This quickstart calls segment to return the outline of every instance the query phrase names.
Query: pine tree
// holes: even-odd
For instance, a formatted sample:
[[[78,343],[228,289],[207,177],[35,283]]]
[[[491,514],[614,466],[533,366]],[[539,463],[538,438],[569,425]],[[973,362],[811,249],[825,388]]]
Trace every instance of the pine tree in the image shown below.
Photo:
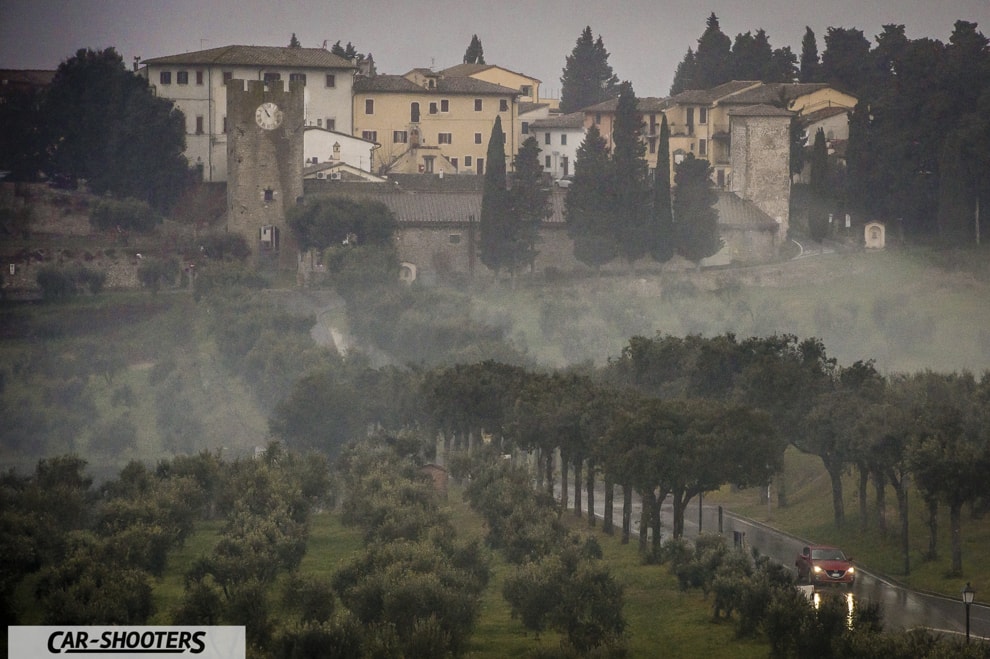
[[[539,156],[541,150],[535,137],[529,136],[523,143],[516,156],[514,170],[511,178],[510,203],[511,215],[517,227],[512,261],[516,269],[528,263],[531,267],[537,254],[536,247],[541,223],[550,216],[550,192],[543,184],[544,175]]]
[[[806,31],[802,41],[802,47],[800,60],[799,81],[805,83],[820,82],[821,68],[815,34],[811,28],[806,25]]]
[[[650,243],[651,255],[657,262],[664,263],[671,259],[674,253],[673,217],[672,213],[670,175],[670,149],[669,145],[670,133],[666,115],[662,113],[657,158],[657,165],[655,173],[653,203],[654,225],[653,230],[655,235]]]
[[[611,164],[613,187],[613,210],[615,219],[613,225],[619,250],[624,259],[630,264],[649,252],[649,218],[650,200],[647,176],[648,168],[645,158],[646,146],[641,138],[642,128],[642,118],[638,108],[638,101],[630,81],[625,81],[620,84],[616,116],[612,135],[614,147]]]
[[[718,212],[714,205],[718,199],[711,180],[712,168],[707,160],[694,158],[692,154],[688,154],[686,158],[675,167],[675,185],[673,202],[675,243],[679,254],[699,266],[701,260],[717,253],[723,244],[718,232]]]
[[[347,43],[346,47],[342,46],[339,40],[331,46],[331,53],[352,61],[354,58],[363,58],[363,56],[359,53],[354,45],[350,42]]]
[[[463,62],[473,64],[486,64],[484,57],[483,48],[482,44],[477,34],[474,34],[463,58]]]
[[[600,36],[594,41],[590,26],[587,26],[579,37],[571,55],[567,56],[561,79],[561,96],[560,107],[562,112],[567,113],[573,112],[616,96],[618,79],[608,62],[608,53]]]
[[[618,252],[612,229],[612,214],[610,204],[611,181],[609,175],[610,166],[606,143],[595,124],[586,131],[585,139],[577,150],[574,179],[565,198],[565,209],[568,234],[574,242],[575,257],[580,261],[596,269],[615,258]]]
[[[290,41],[288,47],[291,48],[301,48],[301,44],[297,38],[296,34],[292,33]]]
[[[720,29],[718,18],[713,12],[707,20],[707,26],[705,31],[699,39],[695,57],[697,68],[695,83],[699,89],[710,89],[732,79],[731,60],[731,40]]]
[[[480,222],[480,260],[497,275],[504,268],[512,266],[510,254],[515,234],[511,214],[511,206],[507,184],[505,154],[505,134],[502,128],[500,116],[496,116],[487,150],[487,165],[485,173]]]
[[[695,81],[697,76],[697,63],[693,48],[689,47],[684,59],[677,66],[670,91],[670,95],[675,95],[687,90],[699,89]]]

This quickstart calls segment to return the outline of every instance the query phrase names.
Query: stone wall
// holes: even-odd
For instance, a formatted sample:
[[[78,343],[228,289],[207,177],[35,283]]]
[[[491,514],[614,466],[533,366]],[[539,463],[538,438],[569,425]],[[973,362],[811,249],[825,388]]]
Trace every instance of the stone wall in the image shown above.
[[[731,140],[732,190],[745,200],[751,201],[779,224],[778,240],[783,241],[786,237],[789,224],[790,184],[789,166],[790,142],[790,117],[778,116],[733,116],[731,123]]]

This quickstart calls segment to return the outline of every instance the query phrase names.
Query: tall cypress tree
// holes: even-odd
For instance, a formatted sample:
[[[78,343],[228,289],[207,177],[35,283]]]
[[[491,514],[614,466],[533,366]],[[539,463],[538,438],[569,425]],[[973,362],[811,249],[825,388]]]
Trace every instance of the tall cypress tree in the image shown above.
[[[474,34],[464,56],[463,63],[480,64],[486,64],[484,56],[482,44],[477,34]]]
[[[649,216],[650,202],[647,176],[648,168],[645,158],[646,146],[641,138],[642,128],[642,118],[638,108],[638,102],[631,83],[626,80],[620,84],[618,102],[612,136],[614,146],[611,164],[613,187],[613,198],[614,228],[617,244],[622,257],[630,264],[649,252]]]
[[[497,276],[501,269],[511,266],[510,249],[514,235],[509,196],[507,188],[505,153],[505,134],[502,128],[500,116],[496,116],[487,150],[487,165],[485,173],[480,222],[480,260],[489,268],[494,271]]]
[[[723,244],[718,231],[718,212],[714,205],[718,199],[711,180],[712,168],[707,160],[694,158],[691,153],[676,166],[673,208],[674,214],[675,244],[680,255],[700,266],[700,261],[718,252]]]
[[[664,263],[671,259],[674,253],[674,241],[670,173],[670,149],[669,145],[670,133],[666,115],[662,114],[654,184],[653,207],[654,223],[652,240],[650,241],[651,255],[657,262]]]
[[[828,234],[829,183],[827,147],[824,130],[820,127],[815,135],[810,164],[810,187],[812,195],[812,201],[809,212],[809,233],[811,238],[820,243]]]
[[[567,56],[561,79],[561,94],[560,107],[562,112],[570,113],[614,97],[617,92],[618,79],[608,63],[608,54],[600,35],[595,41],[590,26],[587,26],[579,37],[571,54]]]
[[[612,229],[612,218],[610,194],[611,186],[609,175],[610,166],[606,143],[595,124],[586,131],[585,139],[577,150],[574,179],[565,199],[565,209],[568,234],[574,242],[575,257],[580,261],[596,269],[615,258],[618,252]]]
[[[820,82],[821,69],[816,38],[815,34],[811,28],[806,25],[806,31],[802,41],[802,47],[800,59],[799,81],[805,83]]]
[[[540,149],[537,139],[531,135],[523,143],[516,156],[514,170],[511,177],[512,185],[509,192],[511,215],[516,227],[511,267],[516,269],[527,264],[531,266],[537,254],[536,246],[539,236],[540,224],[550,216],[550,192],[543,184],[543,168],[539,160]]]

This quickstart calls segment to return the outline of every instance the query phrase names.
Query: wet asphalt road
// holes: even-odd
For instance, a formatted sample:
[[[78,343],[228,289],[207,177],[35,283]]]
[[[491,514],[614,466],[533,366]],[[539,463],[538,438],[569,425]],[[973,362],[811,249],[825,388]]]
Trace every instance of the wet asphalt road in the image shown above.
[[[885,627],[892,630],[897,629],[927,628],[948,635],[965,634],[965,607],[960,597],[955,599],[921,593],[905,588],[874,574],[861,566],[857,566],[857,579],[851,593],[843,586],[826,588],[821,592],[836,594],[847,598],[851,609],[863,602],[879,602],[882,607]],[[807,541],[784,534],[723,510],[721,531],[718,525],[718,506],[702,506],[701,520],[696,500],[688,509],[685,521],[685,533],[689,538],[698,534],[700,520],[703,532],[721,532],[732,542],[739,540],[793,570],[795,558]],[[982,594],[978,593],[970,612],[971,634],[973,638],[990,638],[990,608],[978,602]],[[617,489],[614,501],[613,520],[617,527],[621,526],[622,492]],[[665,530],[672,528],[672,507],[666,504],[662,509],[662,525]],[[634,497],[633,512],[633,536],[637,534],[641,508],[638,497]],[[596,494],[596,515],[601,518],[604,513],[604,492],[599,490]],[[573,507],[573,490],[567,500],[569,506]],[[966,584],[960,581],[960,590]]]

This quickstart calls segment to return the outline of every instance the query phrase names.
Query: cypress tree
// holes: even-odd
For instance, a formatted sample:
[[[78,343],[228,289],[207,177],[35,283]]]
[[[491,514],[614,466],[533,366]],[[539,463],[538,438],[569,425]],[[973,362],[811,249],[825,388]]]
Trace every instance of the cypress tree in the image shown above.
[[[701,260],[718,252],[723,244],[718,232],[718,212],[714,205],[718,199],[711,181],[711,166],[707,160],[694,158],[691,153],[676,167],[674,197],[673,203],[675,238],[678,253],[699,266]]]
[[[480,223],[480,260],[497,275],[501,269],[512,265],[509,256],[513,233],[509,194],[507,188],[505,153],[505,134],[502,128],[500,116],[496,116],[487,150],[487,165],[484,182]]]
[[[638,102],[631,83],[625,80],[620,86],[616,116],[612,134],[614,146],[611,164],[613,187],[613,201],[612,205],[614,216],[613,228],[620,253],[629,264],[649,252],[649,213],[650,203],[647,176],[648,168],[645,158],[646,146],[641,138],[642,118],[638,109]]]
[[[515,243],[512,255],[512,267],[518,268],[526,264],[531,266],[537,254],[536,245],[539,235],[540,224],[550,216],[550,192],[543,184],[543,168],[539,160],[540,148],[536,138],[530,135],[523,143],[516,157],[514,170],[511,177],[512,185],[509,193],[511,214],[516,227]]]
[[[577,152],[574,179],[565,199],[565,208],[568,234],[574,242],[575,257],[580,261],[596,269],[615,258],[617,249],[612,228],[612,216],[609,193],[611,187],[609,175],[610,168],[606,143],[595,124],[587,130],[585,138]]]
[[[665,113],[662,114],[654,184],[653,206],[654,220],[654,236],[650,242],[651,256],[660,263],[664,263],[671,259],[674,253],[673,216],[671,203],[669,129]]]
[[[821,68],[815,34],[811,28],[806,25],[806,31],[802,41],[802,49],[800,59],[799,81],[803,83],[820,82]]]
[[[480,64],[486,64],[484,57],[483,48],[482,44],[477,34],[474,34],[463,58],[463,63]]]
[[[812,200],[809,219],[809,233],[811,238],[820,243],[828,234],[829,183],[827,147],[824,130],[820,127],[816,133],[813,145],[811,159],[810,184]]]
[[[571,55],[567,56],[561,79],[561,94],[560,107],[562,112],[570,113],[614,97],[617,92],[618,79],[608,62],[609,55],[600,36],[594,41],[590,26],[587,26],[579,37]]]

